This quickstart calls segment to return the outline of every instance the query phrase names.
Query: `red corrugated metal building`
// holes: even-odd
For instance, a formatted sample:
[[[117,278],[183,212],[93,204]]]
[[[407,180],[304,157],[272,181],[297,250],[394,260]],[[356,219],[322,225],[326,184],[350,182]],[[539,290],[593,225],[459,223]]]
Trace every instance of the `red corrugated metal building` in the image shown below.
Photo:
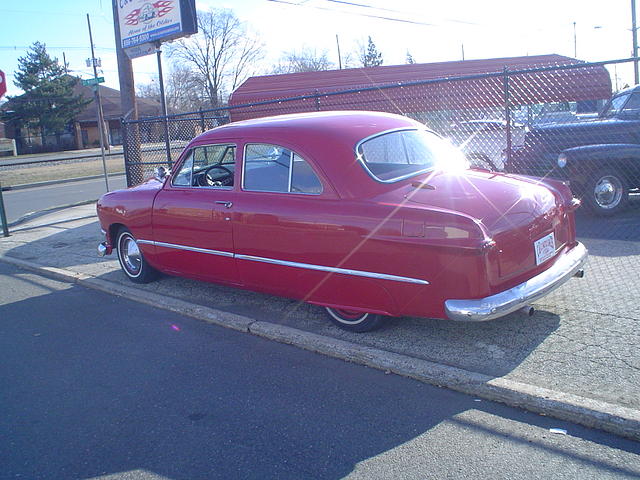
[[[233,92],[229,101],[231,121],[295,112],[337,110],[374,110],[408,114],[446,110],[498,107],[505,105],[503,72],[506,67],[511,72],[540,68],[582,64],[579,60],[558,55],[535,56],[372,67],[251,77]],[[611,80],[608,72],[602,65],[524,73],[509,76],[509,91],[512,105],[522,105],[568,101],[599,100],[609,98],[611,94]],[[491,77],[440,81],[444,79],[483,75],[483,74],[500,74]],[[284,100],[292,97],[302,97],[295,100]],[[351,92],[335,94],[347,90]]]

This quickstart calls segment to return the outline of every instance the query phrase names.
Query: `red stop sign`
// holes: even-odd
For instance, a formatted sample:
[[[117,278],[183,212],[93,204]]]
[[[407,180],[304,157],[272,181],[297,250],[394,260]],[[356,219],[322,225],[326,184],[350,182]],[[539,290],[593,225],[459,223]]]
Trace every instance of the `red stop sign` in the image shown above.
[[[5,94],[7,90],[6,83],[6,78],[4,72],[0,70],[0,98]]]

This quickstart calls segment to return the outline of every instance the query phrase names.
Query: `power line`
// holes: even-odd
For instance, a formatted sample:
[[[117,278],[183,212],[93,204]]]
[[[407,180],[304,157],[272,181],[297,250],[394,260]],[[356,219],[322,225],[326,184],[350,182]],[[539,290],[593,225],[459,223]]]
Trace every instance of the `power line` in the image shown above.
[[[323,7],[315,5],[311,5],[305,2],[296,3],[292,1],[282,0],[266,0],[268,1],[296,6],[303,6],[321,10],[371,18],[394,21],[396,22],[414,24],[426,26],[439,26],[438,24],[387,16],[385,15],[376,15],[358,12],[343,10],[338,10],[334,8]],[[420,13],[413,11],[404,11],[395,9],[380,7],[344,0],[323,0],[326,2],[344,5],[348,7],[352,7],[375,10],[377,11],[394,13],[402,15],[415,15]],[[457,23],[467,25],[478,26],[479,23],[455,19],[443,19],[444,22]]]
[[[292,2],[284,0],[266,0],[275,3],[280,3],[295,6],[304,7],[308,7],[320,10],[342,13],[346,14],[366,17],[378,19],[418,25],[427,26],[436,26],[435,24],[429,23],[397,18],[387,16],[362,13],[350,12],[342,10],[338,10],[331,8],[305,4],[297,3]]]
[[[396,10],[380,7],[375,7],[375,6],[358,3],[346,1],[347,0],[324,0],[332,3],[342,4],[350,6],[354,6],[382,11],[386,11],[394,13],[407,13]]]

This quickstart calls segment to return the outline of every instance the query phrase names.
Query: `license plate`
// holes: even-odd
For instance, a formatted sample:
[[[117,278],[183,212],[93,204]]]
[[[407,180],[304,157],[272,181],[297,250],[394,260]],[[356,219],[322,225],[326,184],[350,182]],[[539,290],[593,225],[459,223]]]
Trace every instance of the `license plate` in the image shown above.
[[[553,232],[539,239],[534,242],[534,246],[536,259],[536,265],[539,265],[549,259],[553,257],[555,253],[555,239],[554,234]]]

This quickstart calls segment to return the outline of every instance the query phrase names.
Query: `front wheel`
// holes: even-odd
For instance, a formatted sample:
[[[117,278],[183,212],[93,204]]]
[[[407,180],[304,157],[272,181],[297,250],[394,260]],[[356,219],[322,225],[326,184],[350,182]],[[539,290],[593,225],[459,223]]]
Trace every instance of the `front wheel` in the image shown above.
[[[359,333],[371,331],[380,328],[384,322],[384,316],[374,314],[349,310],[325,307],[332,322],[339,327],[345,330]]]
[[[629,189],[627,181],[621,174],[614,170],[599,170],[591,175],[587,181],[585,186],[583,199],[586,205],[594,214],[602,216],[610,216],[616,214],[626,208],[628,201]]]
[[[123,271],[130,280],[135,283],[148,283],[156,279],[159,272],[148,264],[139,248],[135,238],[128,229],[122,228],[119,232],[117,238],[117,254],[120,265]]]

